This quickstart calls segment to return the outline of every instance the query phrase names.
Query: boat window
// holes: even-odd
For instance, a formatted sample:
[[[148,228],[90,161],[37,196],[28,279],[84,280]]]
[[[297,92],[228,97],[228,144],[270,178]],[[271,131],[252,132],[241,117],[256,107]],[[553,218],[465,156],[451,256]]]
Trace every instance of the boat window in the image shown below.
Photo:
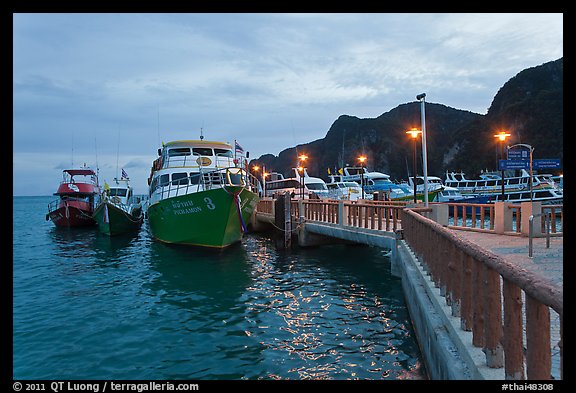
[[[172,148],[168,150],[168,154],[170,157],[177,156],[187,156],[191,154],[189,148]]]
[[[327,188],[331,190],[334,189],[338,188],[338,185],[336,184],[327,184]]]
[[[193,151],[193,155],[206,156],[212,156],[213,154],[212,149],[210,148],[193,148],[192,151]]]
[[[526,193],[521,193],[521,199],[528,199],[526,200],[530,199],[530,193],[528,192]]]
[[[516,200],[520,199],[521,194],[517,193],[512,193],[514,194],[510,194],[509,199],[512,200]]]
[[[477,183],[477,187],[485,187],[487,184],[487,182],[485,181],[481,181]]]
[[[488,186],[488,187],[492,186],[492,187],[496,185],[496,181],[495,180],[491,180],[486,182],[486,186]]]
[[[470,181],[466,183],[466,187],[475,187],[476,183],[472,181]]]
[[[513,178],[509,179],[508,185],[509,184],[519,184],[520,182],[520,178]]]
[[[385,178],[374,178],[373,180],[376,185],[387,184],[392,184],[392,183],[389,179]]]
[[[125,197],[127,194],[127,190],[123,188],[110,188],[110,192],[109,194],[110,196],[114,196]]]
[[[188,174],[185,172],[181,172],[183,173],[173,173],[172,176],[172,184],[177,185],[187,185],[188,183]]]
[[[219,149],[215,148],[214,151],[215,155],[218,156],[233,158],[233,155],[231,150],[223,149]]]
[[[199,184],[200,180],[200,175],[199,173],[191,172],[190,175],[190,184],[195,185],[195,184]]]
[[[324,185],[325,184],[319,183],[306,183],[306,187],[310,190],[324,190],[326,189]]]
[[[235,185],[242,185],[244,184],[242,180],[242,174],[241,172],[237,173],[228,172],[230,184]]]
[[[168,185],[169,181],[169,174],[164,174],[160,176],[159,185],[160,186],[164,186]]]

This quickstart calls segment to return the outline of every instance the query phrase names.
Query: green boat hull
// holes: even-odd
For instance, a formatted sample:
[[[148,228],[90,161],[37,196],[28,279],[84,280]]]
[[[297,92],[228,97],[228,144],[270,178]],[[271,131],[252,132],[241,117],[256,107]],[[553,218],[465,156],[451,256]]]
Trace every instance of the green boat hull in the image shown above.
[[[404,201],[409,202],[414,200],[414,195],[409,195],[411,196],[406,196],[398,198],[391,198],[391,200],[396,201]],[[428,192],[428,199],[430,202],[434,201],[437,195],[440,191],[441,190],[434,190],[436,191],[432,191]],[[417,193],[416,196],[416,200],[421,202],[424,201],[424,193]]]
[[[129,214],[114,204],[109,202],[103,202],[98,205],[93,214],[93,218],[97,221],[99,231],[105,235],[112,236],[135,232],[139,230],[143,221],[143,216],[141,208],[137,217]]]
[[[197,192],[165,199],[150,205],[147,211],[149,224],[152,236],[162,242],[216,248],[223,248],[241,240],[244,230],[237,209],[237,204],[233,194],[240,192],[240,203],[243,222],[248,226],[258,201],[258,195],[240,186],[234,186]]]

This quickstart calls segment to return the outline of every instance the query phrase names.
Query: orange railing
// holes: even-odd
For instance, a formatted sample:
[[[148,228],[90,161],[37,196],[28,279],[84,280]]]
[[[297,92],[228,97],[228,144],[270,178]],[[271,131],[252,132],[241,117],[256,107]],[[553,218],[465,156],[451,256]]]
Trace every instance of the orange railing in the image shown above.
[[[435,284],[452,307],[454,317],[459,315],[463,331],[472,331],[472,344],[485,352],[487,366],[493,368],[504,367],[506,379],[524,379],[524,370],[528,379],[551,379],[551,333],[550,308],[559,314],[560,374],[562,378],[562,354],[563,290],[533,273],[514,265],[468,241],[461,239],[439,224],[405,208],[402,212],[403,235],[406,241],[425,266]],[[525,326],[522,315],[523,297],[525,301]],[[525,328],[526,342],[522,342]]]

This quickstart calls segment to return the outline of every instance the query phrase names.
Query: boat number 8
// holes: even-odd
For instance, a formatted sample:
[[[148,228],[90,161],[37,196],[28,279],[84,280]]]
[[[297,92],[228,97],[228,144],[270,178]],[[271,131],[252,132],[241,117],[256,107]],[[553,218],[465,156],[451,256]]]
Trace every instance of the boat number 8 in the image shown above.
[[[204,200],[205,201],[208,208],[208,209],[213,210],[216,208],[212,201],[209,197],[205,197]]]

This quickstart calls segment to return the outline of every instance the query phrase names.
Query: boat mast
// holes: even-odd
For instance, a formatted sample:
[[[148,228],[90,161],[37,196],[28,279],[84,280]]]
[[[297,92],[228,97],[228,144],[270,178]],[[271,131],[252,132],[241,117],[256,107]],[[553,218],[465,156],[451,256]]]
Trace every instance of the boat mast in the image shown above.
[[[116,175],[115,179],[117,184],[118,184],[118,168],[119,154],[120,136],[120,128],[118,125],[118,136],[117,153],[116,171]]]
[[[98,162],[97,145],[97,139],[95,136],[95,145],[96,163],[96,184],[99,185],[99,167]]]

